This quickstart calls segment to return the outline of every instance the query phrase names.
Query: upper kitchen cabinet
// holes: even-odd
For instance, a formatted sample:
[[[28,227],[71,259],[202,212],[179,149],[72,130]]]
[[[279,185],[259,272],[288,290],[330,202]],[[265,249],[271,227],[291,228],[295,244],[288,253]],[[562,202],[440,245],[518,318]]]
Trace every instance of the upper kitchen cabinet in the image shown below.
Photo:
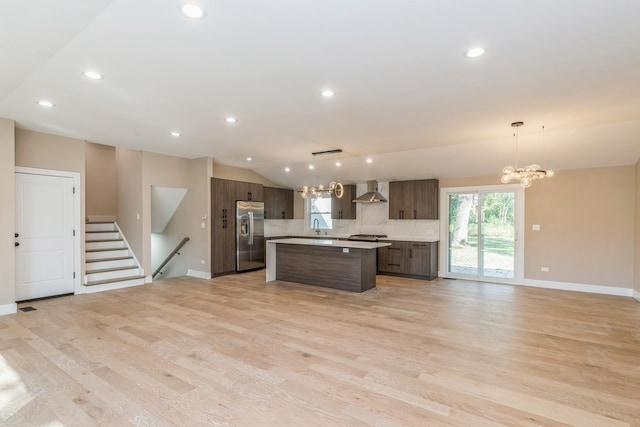
[[[268,187],[264,187],[264,199],[265,219],[293,219],[293,200],[294,194],[293,190]]]
[[[332,203],[331,210],[332,212],[331,219],[356,219],[356,205],[353,201],[356,197],[356,185],[343,185],[344,190],[342,198],[338,198],[333,194],[331,195]]]
[[[235,200],[252,201],[264,201],[264,192],[262,184],[258,184],[245,182],[235,181],[231,181],[231,192],[235,199]]]
[[[389,219],[438,219],[439,183],[435,178],[428,180],[398,181],[389,183]]]

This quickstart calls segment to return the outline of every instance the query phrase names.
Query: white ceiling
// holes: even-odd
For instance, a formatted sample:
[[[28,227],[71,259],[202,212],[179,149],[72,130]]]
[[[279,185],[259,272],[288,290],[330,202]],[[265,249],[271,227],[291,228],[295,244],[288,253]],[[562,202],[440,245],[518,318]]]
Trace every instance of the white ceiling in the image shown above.
[[[376,179],[442,178],[496,174],[514,158],[511,122],[522,119],[526,125],[519,130],[520,164],[535,162],[556,169],[634,164],[640,154],[640,0],[276,0],[198,0],[207,10],[206,20],[188,20],[179,13],[180,0],[2,0],[0,12],[0,117],[16,120],[18,127],[101,143],[192,158],[207,156],[227,165],[249,168],[279,183],[291,186],[331,177],[347,183]],[[318,168],[312,175],[305,166],[314,160],[310,152],[341,147],[345,153],[328,159],[315,158]],[[487,54],[473,60],[462,54],[474,46],[485,46]],[[89,68],[105,74],[105,80],[90,81],[81,74]],[[39,106],[36,101],[47,98],[57,105],[49,110]],[[319,93],[330,86],[337,94],[329,100]],[[232,126],[223,120],[229,114],[239,118]],[[175,129],[183,134],[179,139],[168,134]],[[339,157],[343,165],[338,169],[332,164]]]

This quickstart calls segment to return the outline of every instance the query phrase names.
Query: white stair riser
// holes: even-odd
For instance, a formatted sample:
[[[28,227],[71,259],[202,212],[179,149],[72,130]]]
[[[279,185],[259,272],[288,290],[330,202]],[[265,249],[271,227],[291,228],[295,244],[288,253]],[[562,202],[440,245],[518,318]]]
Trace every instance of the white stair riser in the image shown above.
[[[121,240],[120,241],[106,242],[85,242],[85,250],[104,249],[113,249],[126,248],[125,242]]]
[[[85,237],[85,241],[90,242],[88,241],[107,240],[117,240],[121,239],[120,233],[116,231],[112,231],[110,232],[88,233],[86,233]]]
[[[117,231],[115,224],[111,223],[87,223],[85,226],[85,230],[88,231]]]
[[[130,256],[129,249],[116,249],[112,250],[95,252],[86,252],[85,256],[85,260],[95,260],[109,258],[113,258]]]
[[[102,292],[103,291],[123,288],[133,286],[142,285],[146,282],[144,278],[138,278],[136,279],[132,279],[104,284],[90,285],[86,285],[86,293]]]
[[[132,267],[136,267],[135,261],[132,257],[128,259],[116,260],[102,261],[98,261],[90,262],[86,263],[86,270],[89,271],[101,269],[115,268]]]
[[[86,274],[85,279],[85,283],[95,281],[114,279],[140,275],[140,270],[136,267],[131,268],[98,273],[92,273]]]

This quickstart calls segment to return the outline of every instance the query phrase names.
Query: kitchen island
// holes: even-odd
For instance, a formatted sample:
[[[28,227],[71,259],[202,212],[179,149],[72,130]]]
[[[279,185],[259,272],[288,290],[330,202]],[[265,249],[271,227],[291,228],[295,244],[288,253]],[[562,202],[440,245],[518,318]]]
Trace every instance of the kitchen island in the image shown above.
[[[390,243],[296,238],[267,240],[266,267],[266,282],[280,280],[357,292],[361,292],[376,287],[377,248],[390,246]]]

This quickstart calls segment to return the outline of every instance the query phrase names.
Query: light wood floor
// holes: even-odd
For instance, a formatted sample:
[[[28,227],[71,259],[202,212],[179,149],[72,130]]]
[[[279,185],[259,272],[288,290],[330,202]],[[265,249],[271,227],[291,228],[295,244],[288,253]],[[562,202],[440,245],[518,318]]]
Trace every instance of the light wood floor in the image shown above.
[[[396,426],[497,426],[619,426],[640,425],[640,303],[628,298],[448,280],[424,281],[378,276],[378,288],[359,294],[280,282],[264,283],[264,271],[213,279],[169,279],[150,285],[90,295],[72,296],[29,303],[38,310],[0,317],[0,424],[21,426],[220,425],[253,426]]]

